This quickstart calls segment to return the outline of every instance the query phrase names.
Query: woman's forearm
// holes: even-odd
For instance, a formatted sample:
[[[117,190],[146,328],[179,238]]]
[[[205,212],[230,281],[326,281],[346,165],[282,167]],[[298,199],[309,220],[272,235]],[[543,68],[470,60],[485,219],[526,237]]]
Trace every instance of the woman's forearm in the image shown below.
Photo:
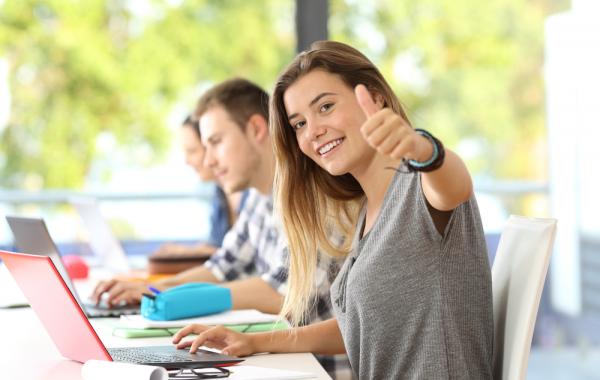
[[[345,353],[345,348],[339,327],[336,319],[331,319],[290,330],[282,330],[271,332],[252,334],[251,337],[255,352],[289,353],[296,352],[310,352],[315,354],[332,355]]]
[[[469,173],[463,161],[453,152],[447,149],[444,163],[439,169],[431,172],[422,173],[422,181],[424,193],[429,203],[436,209],[442,211],[448,211],[452,210],[462,203],[469,199],[473,190],[472,181]]]

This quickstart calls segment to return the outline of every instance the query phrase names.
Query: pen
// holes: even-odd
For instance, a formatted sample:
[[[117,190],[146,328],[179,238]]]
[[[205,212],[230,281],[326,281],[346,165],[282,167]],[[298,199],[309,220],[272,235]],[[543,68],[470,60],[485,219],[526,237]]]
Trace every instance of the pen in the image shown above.
[[[149,286],[148,289],[149,290],[156,295],[160,294],[161,292],[160,290],[152,286]]]

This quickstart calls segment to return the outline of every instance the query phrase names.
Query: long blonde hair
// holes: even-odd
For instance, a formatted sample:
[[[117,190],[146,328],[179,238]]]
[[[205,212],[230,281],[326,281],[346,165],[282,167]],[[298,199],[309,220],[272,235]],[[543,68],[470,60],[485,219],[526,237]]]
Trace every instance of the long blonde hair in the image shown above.
[[[361,203],[364,199],[364,192],[354,177],[349,174],[334,177],[300,151],[293,128],[289,123],[283,99],[286,90],[300,78],[315,69],[320,69],[336,75],[351,88],[363,83],[373,93],[382,96],[385,106],[390,108],[408,120],[397,98],[375,65],[359,51],[345,44],[331,41],[319,41],[312,44],[310,48],[298,55],[279,77],[275,85],[270,105],[270,124],[276,158],[274,193],[276,210],[281,214],[289,246],[289,265],[288,288],[281,314],[290,318],[295,325],[305,322],[313,289],[319,249],[332,256],[343,257],[349,253]],[[332,233],[343,234],[342,246],[331,241]]]

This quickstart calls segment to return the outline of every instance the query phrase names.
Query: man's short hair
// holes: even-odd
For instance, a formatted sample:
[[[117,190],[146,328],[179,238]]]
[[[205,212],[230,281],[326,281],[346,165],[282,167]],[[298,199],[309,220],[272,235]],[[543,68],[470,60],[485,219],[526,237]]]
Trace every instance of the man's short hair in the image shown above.
[[[245,79],[239,78],[233,78],[216,85],[203,94],[198,101],[194,115],[197,120],[210,109],[216,106],[222,106],[235,123],[236,122],[243,130],[251,115],[258,114],[268,120],[269,95],[259,86]]]

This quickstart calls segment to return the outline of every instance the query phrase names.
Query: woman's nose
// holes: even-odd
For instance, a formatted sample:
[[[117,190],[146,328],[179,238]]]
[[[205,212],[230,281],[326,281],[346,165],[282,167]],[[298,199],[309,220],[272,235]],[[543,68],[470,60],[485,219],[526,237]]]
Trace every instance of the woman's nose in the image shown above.
[[[311,140],[315,140],[326,133],[327,132],[327,128],[321,123],[317,122],[313,123],[312,123],[308,126],[309,130],[309,136]]]

